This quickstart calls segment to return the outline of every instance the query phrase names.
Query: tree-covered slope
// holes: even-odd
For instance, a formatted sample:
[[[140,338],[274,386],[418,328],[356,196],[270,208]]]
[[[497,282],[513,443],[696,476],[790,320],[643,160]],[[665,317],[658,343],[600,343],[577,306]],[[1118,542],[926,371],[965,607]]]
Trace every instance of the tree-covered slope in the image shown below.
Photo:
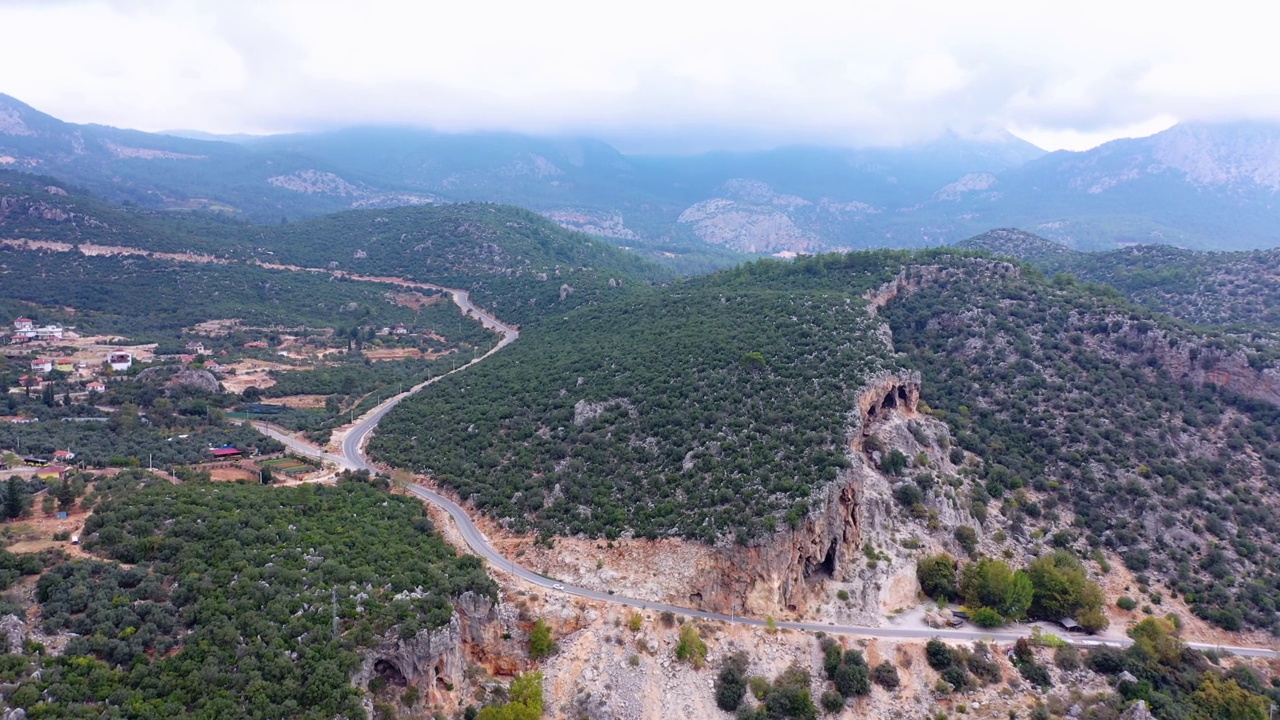
[[[344,212],[286,225],[255,226],[210,216],[163,216],[147,211],[116,208],[82,191],[36,176],[0,171],[0,240],[30,240],[77,244],[115,245],[169,253],[196,252],[230,260],[286,264],[416,280],[472,290],[476,301],[517,324],[627,291],[638,284],[673,278],[674,273],[640,256],[581,233],[566,230],[534,213],[509,206],[476,203]]]
[[[672,273],[641,257],[583,234],[565,230],[535,213],[508,206],[470,203],[464,204],[341,213],[279,227],[257,229],[254,233],[233,236],[241,251],[260,259],[316,267],[333,267],[355,273],[396,276],[470,289],[478,302],[506,319],[520,323],[604,297],[612,289],[623,293],[634,284],[673,277]]]
[[[381,634],[398,625],[402,636],[449,623],[452,598],[467,591],[494,596],[497,589],[474,557],[458,557],[435,532],[420,502],[388,494],[364,482],[277,488],[252,485],[191,483],[175,486],[130,471],[97,484],[103,499],[85,524],[86,549],[105,559],[66,561],[49,568],[35,585],[44,632],[69,639],[60,655],[5,656],[10,666],[22,666],[7,702],[34,717],[209,718],[322,718],[363,716],[360,693],[348,679],[360,662],[359,650],[377,643]]]
[[[710,542],[734,538],[742,542],[804,516],[808,494],[834,478],[844,460],[845,436],[854,393],[870,375],[893,364],[857,296],[849,291],[795,291],[756,287],[728,287],[719,277],[714,281],[691,281],[631,299],[604,303],[548,320],[528,329],[513,346],[463,375],[446,378],[430,391],[403,403],[383,421],[370,447],[376,459],[430,473],[490,514],[521,528],[556,534],[683,536]]]
[[[1227,627],[1275,627],[1280,574],[1275,534],[1280,528],[1280,384],[1275,380],[1276,348],[1219,334],[1204,334],[1128,302],[1111,292],[969,253],[858,253],[807,258],[791,263],[763,262],[554,318],[524,333],[518,343],[465,376],[451,378],[387,416],[370,448],[377,458],[430,473],[484,511],[519,528],[551,533],[675,535],[707,541],[757,538],[804,513],[807,497],[830,480],[843,462],[855,391],[878,369],[916,368],[923,374],[922,398],[973,456],[966,472],[976,480],[972,501],[1010,519],[1018,543],[1037,553],[1049,542],[1086,554],[1107,549],[1186,599],[1200,614]],[[880,286],[878,320],[865,311],[863,294]],[[898,356],[886,355],[881,337],[889,330]]]
[[[1081,280],[1109,285],[1135,301],[1160,312],[1197,324],[1280,330],[1280,249],[1216,253],[1191,251],[1163,245],[1141,245],[1105,252],[1084,253],[1071,250],[1053,242],[1019,230],[1004,229],[991,231],[962,242],[957,246],[982,250],[1032,263],[1050,273],[1069,273]]]
[[[973,269],[944,277],[886,305],[882,312],[892,329],[895,346],[924,377],[923,397],[954,430],[959,445],[982,459],[975,473],[1005,514],[1025,527],[1023,541],[1033,545],[1037,526],[1053,543],[1086,553],[1104,549],[1120,554],[1145,585],[1159,578],[1204,617],[1230,628],[1249,626],[1280,630],[1275,598],[1280,590],[1280,513],[1280,404],[1276,400],[1276,354],[1273,346],[1247,347],[1229,338],[1206,336],[1062,277],[1049,281],[1028,270],[998,281],[989,274]],[[1231,385],[1252,393],[1256,400],[1220,387],[1234,377],[1254,380]]]

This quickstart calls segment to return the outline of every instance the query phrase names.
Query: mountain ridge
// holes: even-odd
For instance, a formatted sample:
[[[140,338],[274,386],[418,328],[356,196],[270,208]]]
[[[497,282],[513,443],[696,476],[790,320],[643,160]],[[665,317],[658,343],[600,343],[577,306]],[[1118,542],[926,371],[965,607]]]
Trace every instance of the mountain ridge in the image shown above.
[[[527,207],[561,224],[651,252],[801,253],[879,247],[915,247],[954,243],[991,227],[1022,226],[1078,249],[1109,249],[1135,243],[1163,243],[1198,249],[1249,249],[1280,245],[1275,228],[1280,222],[1280,125],[1260,122],[1187,123],[1146,138],[1116,140],[1085,152],[1043,152],[1013,135],[971,140],[952,134],[913,147],[860,149],[802,146],[678,156],[624,154],[605,141],[583,136],[541,137],[499,132],[455,134],[401,127],[355,127],[321,133],[198,139],[63,122],[7,96],[0,96],[0,166],[48,174],[86,187],[110,199],[156,209],[220,211],[263,224],[354,208],[465,201],[499,202]]]

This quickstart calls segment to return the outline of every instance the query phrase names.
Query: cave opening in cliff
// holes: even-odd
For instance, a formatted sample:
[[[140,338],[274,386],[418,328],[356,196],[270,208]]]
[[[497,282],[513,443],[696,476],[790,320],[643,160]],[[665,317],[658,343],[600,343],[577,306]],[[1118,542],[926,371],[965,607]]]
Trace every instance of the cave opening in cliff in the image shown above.
[[[445,666],[444,661],[442,658],[435,668],[436,684],[441,690],[447,691],[452,690],[452,683],[449,678],[445,675]]]
[[[387,660],[378,660],[374,666],[375,674],[380,677],[389,685],[400,687],[406,687],[408,683],[405,677],[395,664]]]
[[[895,392],[891,390],[884,398],[882,402],[882,408],[886,410],[891,410],[897,407],[897,400]]]
[[[899,401],[902,405],[905,408],[909,407],[910,403],[908,392],[905,386],[899,386],[896,392]]]
[[[833,578],[835,574],[837,549],[838,540],[833,540],[830,545],[823,558],[820,562],[815,563],[812,556],[806,558],[804,565],[804,577],[807,579],[817,574],[823,577],[829,578]]]

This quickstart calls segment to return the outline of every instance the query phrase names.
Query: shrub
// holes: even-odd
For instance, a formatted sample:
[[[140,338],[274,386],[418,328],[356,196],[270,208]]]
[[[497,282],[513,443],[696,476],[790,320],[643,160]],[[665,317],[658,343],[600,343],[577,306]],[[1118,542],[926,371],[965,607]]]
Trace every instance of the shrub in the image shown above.
[[[950,648],[944,643],[935,637],[926,643],[926,659],[931,668],[937,671],[941,671],[951,666],[954,662],[953,654]]]
[[[982,607],[972,613],[971,620],[980,627],[985,628],[993,628],[1003,626],[1006,620],[996,611],[990,608]]]
[[[968,681],[967,674],[963,666],[953,665],[941,671],[941,679],[949,685],[956,691],[961,691],[968,687]]]
[[[730,712],[736,711],[741,704],[747,687],[746,679],[744,675],[745,663],[738,661],[746,658],[731,657],[725,661],[717,677],[715,685],[715,695],[717,706],[723,710]]]
[[[677,660],[687,662],[696,669],[700,669],[706,661],[707,647],[692,623],[686,623],[681,630],[679,640],[675,652]]]
[[[900,474],[907,464],[907,458],[901,451],[895,448],[888,453],[882,460],[880,464],[880,469],[887,474],[896,475]]]
[[[1046,667],[1032,661],[1019,663],[1018,668],[1021,675],[1030,683],[1041,688],[1047,688],[1052,687],[1052,681],[1049,673]]]
[[[871,677],[874,682],[887,690],[896,690],[900,685],[900,680],[898,672],[895,666],[887,660],[878,665],[872,670]]]
[[[1069,645],[1064,645],[1055,649],[1054,658],[1055,664],[1061,669],[1065,671],[1072,671],[1080,668],[1081,664],[1081,659],[1079,651],[1075,646]]]
[[[1114,675],[1124,671],[1126,664],[1126,654],[1122,649],[1106,646],[1100,646],[1089,651],[1086,659],[1086,663],[1090,670],[1100,674]]]
[[[976,677],[988,684],[999,682],[1002,678],[1002,674],[988,647],[981,643],[976,643],[974,650],[967,658],[966,665],[969,671]]]
[[[838,692],[845,697],[850,697],[866,695],[870,693],[870,679],[868,669],[865,664],[856,664],[844,661],[836,670],[833,678]]]
[[[843,708],[845,703],[845,698],[839,692],[828,690],[821,695],[821,707],[828,713],[834,714]]]
[[[960,526],[955,529],[953,534],[956,541],[968,555],[973,556],[976,552],[978,540],[976,532],[971,526]]]
[[[910,508],[916,505],[923,503],[925,498],[924,494],[918,486],[913,482],[907,481],[899,484],[893,491],[893,495],[896,501],[905,508]]]
[[[757,700],[763,701],[772,688],[771,684],[767,678],[760,676],[752,676],[747,679],[748,688]]]
[[[635,632],[639,631],[643,623],[643,616],[639,613],[633,613],[629,616],[628,625],[631,631]]]
[[[1117,607],[1126,611],[1134,611],[1138,606],[1137,601],[1127,596],[1125,596],[1118,599],[1116,602]]]
[[[848,591],[843,589],[837,590],[837,598],[841,601],[845,601],[847,602],[850,598]]]

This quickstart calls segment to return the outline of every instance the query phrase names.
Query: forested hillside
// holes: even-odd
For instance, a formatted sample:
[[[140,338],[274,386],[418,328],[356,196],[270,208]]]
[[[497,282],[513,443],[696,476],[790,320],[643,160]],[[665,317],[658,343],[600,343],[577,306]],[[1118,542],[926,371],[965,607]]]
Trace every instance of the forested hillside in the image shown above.
[[[29,644],[26,656],[4,655],[4,682],[17,682],[7,699],[32,717],[301,718],[362,717],[361,694],[348,679],[361,662],[359,653],[396,625],[402,637],[449,623],[452,598],[466,592],[495,596],[496,588],[474,556],[458,557],[435,532],[419,501],[389,495],[359,478],[331,487],[313,485],[285,488],[195,482],[177,486],[131,471],[98,482],[99,503],[85,526],[86,548],[104,560],[63,560],[44,570],[35,587],[45,633],[69,638],[63,653],[48,654]]]
[[[169,253],[196,252],[230,260],[288,264],[363,274],[392,276],[472,290],[477,302],[499,313],[504,319],[519,323],[630,290],[635,285],[674,278],[674,273],[650,260],[581,233],[566,230],[534,213],[507,205],[465,204],[345,212],[285,225],[255,226],[211,215],[175,216],[113,207],[81,191],[39,176],[0,171],[0,239],[122,246]],[[722,258],[708,256],[707,263],[723,264]]]
[[[1068,273],[1082,280],[1111,286],[1133,300],[1155,310],[1196,324],[1219,325],[1280,331],[1280,250],[1211,253],[1186,250],[1163,245],[1141,245],[1106,252],[1080,253],[1024,231],[1006,229],[991,231],[962,242],[957,246],[984,250],[1028,262],[1050,273]]]
[[[260,229],[253,234],[234,237],[242,250],[264,261],[282,262],[312,267],[331,267],[355,273],[396,276],[472,290],[475,300],[507,321],[520,323],[627,291],[633,285],[673,277],[672,273],[641,257],[585,235],[565,230],[532,212],[508,206],[469,203],[465,204],[341,213],[294,224]]]
[[[173,343],[183,336],[183,330],[208,320],[237,319],[245,326],[263,328],[385,326],[408,323],[447,328],[449,337],[481,344],[492,340],[492,335],[474,323],[462,321],[457,307],[447,301],[416,309],[392,302],[395,293],[404,290],[394,285],[350,281],[325,275],[270,269],[243,263],[185,263],[134,256],[85,256],[77,252],[30,251],[0,245],[0,280],[4,285],[0,305],[4,321],[25,315],[41,322],[58,322],[75,327],[79,335],[112,334],[125,336],[136,342]]]
[[[616,536],[626,531],[649,537],[676,535],[712,542],[726,538],[745,541],[804,517],[807,496],[844,467],[845,428],[857,388],[878,369],[894,366],[856,295],[846,291],[792,291],[698,280],[629,299],[593,306],[531,326],[516,344],[465,374],[445,379],[432,391],[403,403],[384,420],[369,449],[378,459],[431,473],[488,512],[525,530]]]
[[[1280,521],[1274,510],[1280,497],[1280,406],[1199,381],[1187,366],[1213,371],[1246,353],[1257,367],[1277,367],[1275,348],[1244,349],[1228,339],[1200,336],[1140,309],[1061,278],[1049,282],[1027,272],[997,283],[978,265],[888,304],[881,312],[894,332],[895,347],[925,376],[924,398],[955,431],[959,445],[981,458],[978,476],[1003,513],[1023,523],[1028,541],[1037,526],[1055,543],[1085,554],[1099,550],[1115,551],[1140,578],[1161,578],[1202,616],[1228,628],[1259,627],[1280,631],[1275,598],[1280,589],[1280,548],[1274,544]],[[1275,392],[1259,374],[1255,397],[1264,398]]]
[[[1197,333],[1108,293],[999,262],[943,250],[916,254],[883,252],[805,258],[793,264],[761,262],[630,300],[586,308],[531,329],[510,350],[463,377],[453,378],[388,415],[370,449],[380,459],[430,473],[497,518],[547,533],[676,535],[708,541],[753,538],[805,512],[807,496],[834,476],[846,447],[853,393],[876,369],[909,366],[923,371],[923,400],[951,426],[963,448],[976,456],[974,501],[1012,519],[1023,543],[1035,548],[1039,536],[1081,554],[1112,550],[1137,572],[1163,579],[1202,615],[1226,627],[1275,627],[1280,565],[1274,504],[1280,497],[1280,408],[1265,399],[1274,390],[1260,373],[1253,398],[1212,384],[1227,367],[1238,376],[1277,364],[1275,348]],[[886,356],[864,306],[863,293],[898,275],[901,281],[880,312],[900,356]]]

